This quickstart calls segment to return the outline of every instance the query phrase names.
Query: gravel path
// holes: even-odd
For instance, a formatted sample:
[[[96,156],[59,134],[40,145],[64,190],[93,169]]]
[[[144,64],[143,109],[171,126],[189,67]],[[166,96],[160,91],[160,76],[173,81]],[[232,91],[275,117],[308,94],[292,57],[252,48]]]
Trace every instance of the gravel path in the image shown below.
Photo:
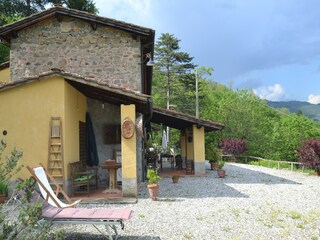
[[[82,207],[109,207],[116,208],[129,207],[134,211],[132,219],[125,223],[125,229],[119,231],[122,239],[226,239],[303,239],[320,240],[320,178],[315,176],[308,176],[304,173],[300,173],[239,164],[225,164],[227,175],[223,180],[217,177],[216,171],[207,170],[207,177],[181,177],[178,184],[171,184],[171,178],[163,178],[160,183],[159,201],[150,201],[145,183],[141,185],[137,204],[101,205],[91,205]],[[79,226],[66,227],[67,233],[67,239],[103,239],[93,227],[83,225]]]

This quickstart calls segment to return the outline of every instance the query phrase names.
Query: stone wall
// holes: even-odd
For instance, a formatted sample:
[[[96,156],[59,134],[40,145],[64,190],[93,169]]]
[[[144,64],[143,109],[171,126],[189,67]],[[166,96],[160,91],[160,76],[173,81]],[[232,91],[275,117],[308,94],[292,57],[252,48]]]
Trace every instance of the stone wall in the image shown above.
[[[96,140],[98,155],[100,164],[104,164],[105,160],[113,158],[114,149],[118,149],[121,150],[121,144],[105,144],[105,136],[104,127],[107,125],[120,125],[120,106],[104,103],[104,108],[102,108],[102,103],[103,102],[88,98],[87,101],[88,111],[90,115],[92,122]],[[144,172],[142,157],[143,159],[143,142],[142,138],[138,133],[137,138],[137,181],[139,182],[143,181],[143,170]],[[106,183],[108,174],[107,170],[103,170],[99,168],[99,182]],[[136,117],[142,118],[141,113]]]
[[[120,107],[115,105],[107,104],[109,103],[104,103],[104,108],[102,108],[102,103],[103,102],[88,98],[88,102],[87,103],[88,107],[88,111],[90,115],[96,140],[98,154],[99,160],[99,164],[104,164],[106,159],[113,159],[113,153],[114,149],[121,149],[121,144],[105,144],[104,137],[105,137],[104,128],[107,125],[113,125],[120,124]],[[104,169],[99,168],[99,178],[100,182],[106,182],[107,176],[107,170],[102,170]]]
[[[11,53],[10,57],[11,77],[12,81],[18,80],[25,76],[33,76],[43,72],[49,71],[53,68],[58,68],[72,73],[76,73],[86,77],[90,77],[141,92],[141,49],[139,36],[135,39],[127,32],[104,26],[98,24],[97,29],[93,30],[89,22],[83,21],[79,19],[68,17],[62,17],[60,23],[55,17],[23,29],[18,32],[18,37],[11,40]]]

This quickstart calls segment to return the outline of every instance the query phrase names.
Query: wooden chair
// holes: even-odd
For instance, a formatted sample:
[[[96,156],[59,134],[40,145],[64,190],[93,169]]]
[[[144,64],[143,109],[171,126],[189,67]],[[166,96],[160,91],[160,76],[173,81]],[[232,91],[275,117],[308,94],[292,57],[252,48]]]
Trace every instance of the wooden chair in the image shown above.
[[[78,162],[69,163],[71,175],[71,189],[72,195],[73,197],[75,193],[81,194],[86,193],[89,197],[90,191],[90,186],[92,181],[94,180],[95,182],[96,190],[98,187],[98,169],[93,167],[91,168],[89,167],[87,168],[86,164],[82,162],[78,161]]]
[[[176,167],[181,170],[182,168],[182,158],[180,154],[179,154],[175,156],[175,159]]]
[[[156,169],[157,167],[157,155],[153,153],[147,153],[145,154],[146,164],[147,169],[148,167],[152,167],[152,169]]]

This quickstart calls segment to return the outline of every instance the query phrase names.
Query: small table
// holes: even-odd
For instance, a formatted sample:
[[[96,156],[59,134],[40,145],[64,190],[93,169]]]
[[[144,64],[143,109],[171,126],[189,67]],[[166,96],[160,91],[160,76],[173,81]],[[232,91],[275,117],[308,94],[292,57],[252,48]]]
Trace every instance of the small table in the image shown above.
[[[169,160],[171,164],[171,167],[173,170],[174,166],[174,156],[170,154],[161,154],[160,157],[160,167],[162,171],[162,168],[163,158],[165,158]]]
[[[104,190],[103,193],[119,193],[120,191],[121,190],[117,189],[117,169],[121,168],[122,167],[121,163],[116,163],[112,164],[107,164],[101,165],[99,166],[103,169],[107,169],[109,172],[109,181],[110,185],[109,189]]]

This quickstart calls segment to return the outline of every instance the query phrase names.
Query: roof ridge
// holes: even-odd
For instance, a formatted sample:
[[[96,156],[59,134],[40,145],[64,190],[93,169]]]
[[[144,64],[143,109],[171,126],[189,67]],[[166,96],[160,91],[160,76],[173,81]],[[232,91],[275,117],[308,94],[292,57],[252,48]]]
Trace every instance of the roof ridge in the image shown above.
[[[148,36],[154,34],[155,32],[153,29],[144,27],[130,23],[110,18],[97,15],[83,11],[67,8],[60,6],[54,6],[44,10],[21,19],[17,21],[0,27],[0,36],[8,34],[10,31],[17,30],[24,28],[29,24],[31,25],[39,22],[47,16],[51,16],[55,14],[60,14],[81,19],[95,22],[101,24],[121,29],[125,31],[129,31]]]

